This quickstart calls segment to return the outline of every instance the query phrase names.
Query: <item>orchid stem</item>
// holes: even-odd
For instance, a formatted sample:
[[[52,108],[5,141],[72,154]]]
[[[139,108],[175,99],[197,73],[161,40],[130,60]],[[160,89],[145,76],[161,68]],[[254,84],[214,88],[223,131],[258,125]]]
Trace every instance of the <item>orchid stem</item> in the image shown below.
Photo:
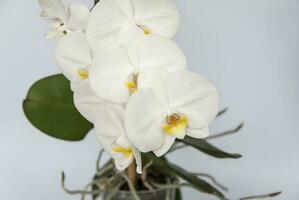
[[[127,171],[127,175],[134,187],[136,187],[137,183],[137,179],[136,168],[136,163],[134,162],[128,167]]]

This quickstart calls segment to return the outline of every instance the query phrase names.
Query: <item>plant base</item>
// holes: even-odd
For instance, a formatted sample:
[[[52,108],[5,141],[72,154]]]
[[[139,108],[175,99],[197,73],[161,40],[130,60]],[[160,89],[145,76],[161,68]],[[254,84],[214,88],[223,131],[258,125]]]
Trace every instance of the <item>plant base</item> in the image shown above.
[[[175,200],[175,189],[155,189],[157,190],[149,191],[142,191],[138,192],[138,197],[139,195],[140,200]],[[136,200],[130,191],[118,191],[112,199],[109,199],[110,193],[108,192],[103,193],[102,196],[99,200]]]

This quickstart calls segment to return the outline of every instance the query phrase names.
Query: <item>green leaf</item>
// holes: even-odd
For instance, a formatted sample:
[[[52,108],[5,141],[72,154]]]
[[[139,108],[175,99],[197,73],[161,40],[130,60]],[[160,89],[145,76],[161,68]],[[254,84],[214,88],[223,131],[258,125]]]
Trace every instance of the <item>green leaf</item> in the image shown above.
[[[187,182],[191,184],[195,188],[200,191],[206,193],[217,196],[218,198],[223,199],[224,199],[224,197],[222,193],[217,189],[205,181],[193,175],[184,169],[180,167],[170,163],[166,163],[167,167],[166,166],[167,171],[171,172],[174,175],[178,176],[183,179]]]
[[[173,176],[179,177],[184,180],[188,183],[194,188],[202,192],[210,194],[215,196],[219,198],[220,199],[225,199],[224,195],[217,189],[210,184],[203,180],[193,175],[189,172],[182,168],[164,160],[165,159],[158,158],[154,155],[151,153],[146,153],[148,154],[143,154],[143,158],[147,160],[152,160],[154,164],[153,163],[153,168],[160,171]]]
[[[269,194],[258,195],[247,197],[240,198],[240,200],[246,200],[261,199],[270,198],[278,196],[283,192],[279,191],[281,192],[277,192]]]
[[[175,200],[182,200],[182,196],[181,191],[178,187],[175,191]]]
[[[62,75],[60,74],[47,77],[36,82],[30,89],[25,100],[23,102],[23,109],[28,120],[38,129],[48,135],[60,139],[70,141],[77,141],[82,140],[93,127],[93,125],[84,118],[78,111],[75,107],[73,101],[73,94],[70,88],[70,82]]]
[[[187,136],[185,139],[181,140],[178,141],[181,142],[182,142],[193,147],[198,150],[203,152],[204,153],[217,158],[231,158],[235,159],[243,157],[239,154],[231,154],[223,151],[216,147],[212,145],[206,141],[205,140],[192,138]]]

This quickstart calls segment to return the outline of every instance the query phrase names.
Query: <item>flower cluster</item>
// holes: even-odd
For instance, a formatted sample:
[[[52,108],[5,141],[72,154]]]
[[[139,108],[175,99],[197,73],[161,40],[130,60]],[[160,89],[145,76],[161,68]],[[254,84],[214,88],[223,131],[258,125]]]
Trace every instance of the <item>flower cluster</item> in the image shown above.
[[[179,24],[179,15],[177,9],[172,0],[102,0],[91,10],[86,6],[80,3],[72,3],[66,8],[61,0],[39,0],[42,11],[40,15],[52,24],[54,30],[46,35],[47,38],[59,38],[55,54],[55,59],[61,71],[71,82],[71,88],[74,93],[74,102],[77,108],[84,117],[94,124],[97,137],[104,148],[113,157],[117,170],[125,170],[134,160],[137,165],[137,172],[141,173],[142,166],[141,153],[152,152],[158,156],[164,155],[172,146],[176,139],[183,139],[186,135],[196,138],[206,138],[209,134],[208,125],[217,114],[219,105],[218,93],[211,83],[200,75],[187,70],[187,64],[186,59],[182,51],[172,39],[178,30]]]

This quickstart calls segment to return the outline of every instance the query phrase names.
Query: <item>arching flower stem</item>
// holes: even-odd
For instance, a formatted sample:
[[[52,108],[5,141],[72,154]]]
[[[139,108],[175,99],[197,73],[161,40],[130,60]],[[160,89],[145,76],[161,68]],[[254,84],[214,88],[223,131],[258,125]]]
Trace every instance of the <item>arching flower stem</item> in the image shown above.
[[[136,165],[136,164],[134,161],[127,169],[127,175],[134,187],[136,187],[137,181]]]

